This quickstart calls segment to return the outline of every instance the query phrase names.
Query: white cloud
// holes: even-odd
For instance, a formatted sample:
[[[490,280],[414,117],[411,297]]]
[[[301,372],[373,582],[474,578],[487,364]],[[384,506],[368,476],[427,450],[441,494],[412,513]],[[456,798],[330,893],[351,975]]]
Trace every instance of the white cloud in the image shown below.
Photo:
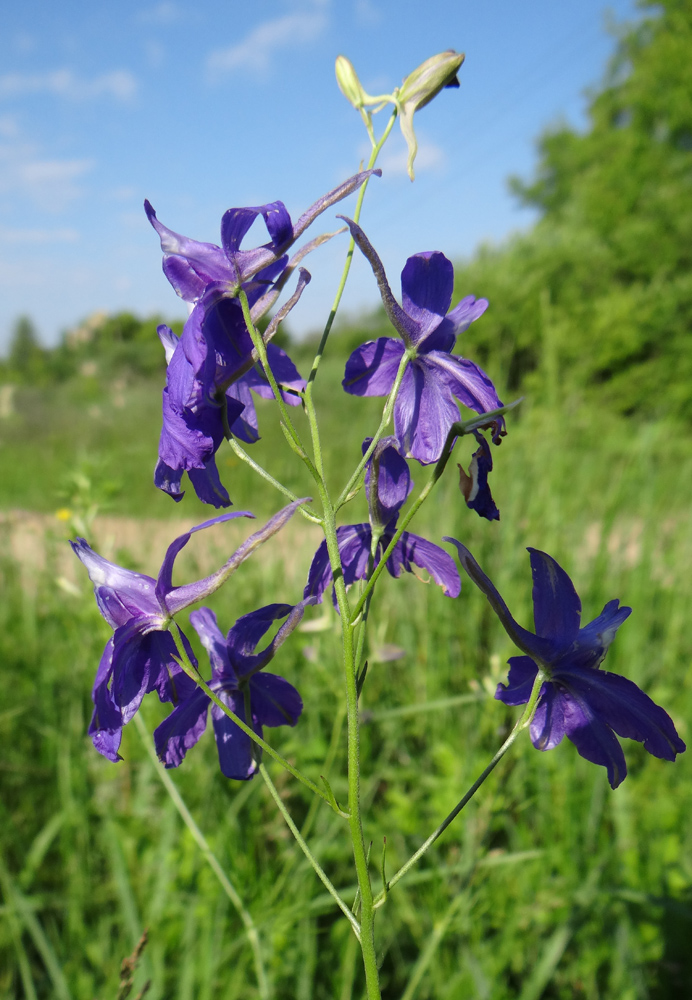
[[[137,20],[142,23],[160,25],[168,25],[182,18],[183,12],[179,5],[169,0],[164,0],[154,6],[141,11],[137,14]]]
[[[407,174],[408,151],[402,138],[393,139],[380,157],[377,165],[382,168],[384,177]],[[431,142],[423,140],[418,135],[418,149],[414,164],[415,175],[425,172],[438,171],[445,167],[447,160],[446,155],[442,148]],[[368,155],[371,149],[367,147]]]
[[[383,18],[382,12],[369,0],[355,0],[355,11],[357,23],[367,27],[372,26],[381,22]]]
[[[88,159],[59,160],[41,157],[34,143],[14,141],[0,146],[0,195],[16,198],[26,198],[36,207],[45,212],[61,212],[83,194],[81,181],[94,167],[95,161]]]
[[[16,229],[0,227],[0,245],[50,245],[60,243],[72,243],[78,241],[79,233],[74,228],[48,229]]]
[[[278,50],[308,44],[320,37],[327,25],[326,3],[318,2],[305,10],[292,13],[261,23],[242,40],[225,48],[212,51],[207,60],[208,75],[214,79],[237,70],[263,75],[270,71],[272,58]]]
[[[125,102],[132,100],[137,90],[137,81],[133,74],[126,70],[115,70],[90,79],[81,78],[70,69],[59,69],[42,73],[11,73],[0,76],[0,98],[20,97],[32,94],[47,93],[70,100],[80,101],[109,96],[118,101]]]

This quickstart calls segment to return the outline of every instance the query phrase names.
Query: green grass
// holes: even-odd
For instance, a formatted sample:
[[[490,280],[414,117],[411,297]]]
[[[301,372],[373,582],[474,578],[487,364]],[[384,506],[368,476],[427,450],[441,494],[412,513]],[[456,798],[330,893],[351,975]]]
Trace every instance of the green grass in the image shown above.
[[[57,520],[47,536],[45,569],[27,574],[11,556],[11,524],[2,525],[0,832],[0,996],[110,1000],[118,995],[118,968],[146,926],[150,935],[135,986],[151,978],[150,1000],[258,997],[252,952],[238,916],[178,814],[133,724],[125,729],[122,764],[100,759],[85,736],[94,671],[109,630],[98,614],[85,576],[75,593],[56,584],[65,543]],[[582,760],[569,742],[543,755],[522,738],[471,804],[413,872],[393,890],[377,921],[384,997],[496,1000],[678,1000],[692,981],[688,944],[692,927],[692,785],[687,754],[673,764],[653,759],[637,743],[624,744],[630,775],[613,793],[603,771]],[[684,740],[691,735],[690,653],[692,445],[673,428],[525,407],[494,457],[493,489],[503,519],[488,525],[466,509],[455,483],[454,463],[414,529],[437,541],[446,533],[464,540],[487,570],[519,620],[529,625],[531,581],[526,544],[544,548],[573,575],[588,621],[614,596],[635,608],[609,653],[607,667],[632,678],[671,713]],[[503,740],[516,713],[489,697],[514,650],[484,599],[467,580],[455,602],[413,578],[385,578],[374,609],[362,736],[366,824],[376,888],[383,836],[387,837],[387,872],[394,872],[457,801]],[[292,1000],[361,997],[364,984],[354,940],[286,829],[260,780],[241,785],[221,778],[210,731],[178,770],[168,772],[256,923],[274,998]],[[45,511],[109,497],[109,514],[200,520],[210,513],[189,496],[178,507],[149,484],[159,427],[159,389],[141,381],[122,390],[126,406],[116,407],[108,389],[74,383],[40,393],[19,391],[15,414],[0,424],[1,506]],[[306,710],[297,728],[269,732],[278,749],[317,781],[333,739],[337,752],[329,776],[338,799],[346,798],[338,635],[332,628],[293,634],[275,665],[302,693]],[[288,567],[266,547],[213,600],[223,628],[261,603],[297,600],[312,552],[299,550]],[[323,805],[313,810],[301,787],[272,764],[273,778],[328,874],[350,901],[354,890],[346,825]],[[381,405],[341,396],[325,427],[330,475],[339,484]],[[272,406],[259,411],[263,440],[251,454],[302,495],[311,485],[271,424]],[[235,504],[266,516],[282,504],[229,453],[218,462]],[[327,359],[318,403],[330,403],[339,366]],[[141,713],[150,732],[165,712],[151,697]],[[400,660],[382,663],[377,651],[389,643],[407,651]],[[361,498],[343,510],[345,522],[363,519]],[[138,568],[156,574],[136,550],[121,555]],[[80,485],[67,480],[77,466],[87,477]],[[472,449],[461,442],[456,460],[465,462]],[[428,473],[416,466],[413,476],[421,486]]]

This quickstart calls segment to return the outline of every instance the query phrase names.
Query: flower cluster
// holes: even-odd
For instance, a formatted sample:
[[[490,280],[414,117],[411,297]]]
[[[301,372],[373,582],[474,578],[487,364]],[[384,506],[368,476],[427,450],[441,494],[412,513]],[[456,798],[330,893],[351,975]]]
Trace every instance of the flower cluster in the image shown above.
[[[380,440],[367,464],[365,480],[369,511],[369,523],[341,526],[336,531],[345,585],[349,586],[358,580],[364,580],[378,563],[394,537],[400,510],[411,492],[413,485],[407,463],[399,453],[396,438],[388,437]],[[428,573],[448,597],[454,598],[459,595],[461,587],[459,576],[453,561],[444,550],[417,535],[404,531],[398,539],[386,562],[386,569],[392,577],[398,578],[402,570],[413,574],[416,567]],[[315,554],[310,567],[304,597],[314,597],[321,603],[324,592],[332,580],[332,570],[325,540]],[[363,453],[367,450],[373,439],[363,441]]]
[[[385,567],[392,577],[421,572],[453,599],[460,595],[461,581],[454,559],[434,543],[405,529],[414,507],[399,522],[413,486],[408,460],[435,467],[429,487],[443,471],[459,436],[472,431],[478,444],[467,470],[459,464],[459,485],[468,508],[490,521],[500,519],[487,479],[493,467],[490,443],[479,429],[490,429],[494,445],[506,434],[502,403],[490,378],[472,361],[454,352],[457,340],[488,309],[488,300],[468,294],[453,307],[454,267],[440,251],[410,255],[401,274],[401,304],[394,298],[380,257],[357,222],[343,216],[353,240],[372,267],[386,313],[397,336],[365,342],[347,360],[342,386],[352,396],[386,396],[385,417],[393,418],[394,434],[366,439],[351,485],[364,484],[368,507],[368,522],[334,526],[334,520],[312,559],[301,602],[271,603],[240,617],[224,637],[213,611],[204,606],[189,617],[212,666],[209,682],[203,682],[192,648],[174,618],[218,589],[255,548],[274,535],[305,501],[294,500],[251,537],[211,576],[179,587],[172,584],[174,560],[196,531],[252,513],[224,513],[191,529],[171,543],[156,579],[118,567],[93,551],[83,538],[71,543],[93,581],[98,607],[113,631],[101,657],[92,694],[94,709],[89,731],[97,750],[112,761],[119,760],[123,726],[135,715],[146,693],[155,692],[174,709],[154,733],[156,751],[167,767],[177,767],[205,730],[210,707],[221,769],[229,779],[250,779],[259,765],[251,733],[261,739],[264,726],[296,725],[303,708],[299,692],[283,678],[265,670],[311,604],[321,603],[329,586],[340,577],[347,588]],[[221,221],[221,246],[191,240],[163,226],[148,201],[144,210],[161,241],[164,274],[191,311],[179,338],[165,325],[157,329],[168,361],[155,484],[179,502],[185,472],[200,500],[218,508],[232,504],[216,468],[216,454],[223,440],[235,436],[250,445],[260,437],[252,393],[295,406],[309,403],[306,384],[288,355],[270,340],[306,288],[311,275],[300,265],[306,255],[335,234],[317,235],[289,257],[289,251],[320,215],[381,171],[365,169],[319,199],[294,224],[282,201],[226,211]],[[511,657],[508,684],[499,686],[495,696],[507,705],[536,704],[529,731],[535,746],[546,751],[568,736],[582,756],[606,767],[613,788],[623,780],[627,768],[617,736],[638,739],[655,756],[671,760],[685,749],[668,715],[630,681],[599,669],[609,646],[630,611],[612,600],[592,623],[580,629],[581,604],[570,579],[549,555],[530,548],[536,633],[517,625],[494,586],[462,544],[452,538],[463,567],[486,596],[523,656]],[[415,148],[412,115],[444,88],[454,85],[463,57],[451,50],[425,62],[391,98],[402,117],[412,165]],[[365,94],[349,61],[340,56],[336,71],[343,91],[371,127],[371,108],[381,100]],[[269,242],[252,249],[242,249],[243,240],[258,217],[265,221]],[[257,324],[274,307],[294,271],[297,285],[258,337]],[[460,403],[480,416],[465,424],[460,421]],[[270,642],[258,651],[269,630],[282,621]],[[316,464],[302,456],[316,477]],[[354,629],[359,619],[341,626]]]
[[[360,172],[316,201],[294,224],[281,200],[257,207],[228,209],[221,221],[221,246],[199,242],[173,232],[160,222],[148,200],[144,203],[147,216],[160,238],[164,273],[177,293],[192,307],[180,340],[165,326],[158,328],[168,363],[166,386],[163,393],[163,426],[154,483],[178,501],[182,498],[181,479],[186,471],[199,499],[218,508],[232,503],[218,476],[214,457],[224,438],[233,434],[250,444],[258,439],[257,419],[250,392],[272,399],[272,390],[256,356],[239,297],[246,295],[252,320],[255,325],[275,303],[290,274],[306,254],[330,236],[320,236],[303,246],[290,261],[287,252],[319,215],[359,187],[370,176],[380,171]],[[299,405],[305,383],[284,351],[267,343],[268,362],[286,404]],[[265,331],[265,340],[269,341],[310,280],[310,274],[300,267],[296,290]],[[270,237],[269,242],[251,250],[241,250],[242,240],[257,217],[262,216]]]

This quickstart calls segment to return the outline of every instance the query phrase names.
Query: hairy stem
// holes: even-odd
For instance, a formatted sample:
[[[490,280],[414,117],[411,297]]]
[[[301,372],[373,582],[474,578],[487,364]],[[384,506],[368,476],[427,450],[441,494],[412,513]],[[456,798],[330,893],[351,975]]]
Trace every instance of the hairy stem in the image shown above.
[[[264,764],[259,764],[259,770],[278,808],[291,832],[308,860],[329,893],[350,922],[356,936],[360,939],[360,927],[357,920],[339,894],[313,854],[291,817]]]
[[[505,741],[473,784],[454,808],[419,848],[388,882],[385,888],[377,897],[373,903],[376,908],[384,904],[388,892],[417,862],[450,825],[468,803],[495,768],[523,730],[529,726],[535,712],[541,688],[545,679],[545,674],[539,669],[528,701],[523,712]]]

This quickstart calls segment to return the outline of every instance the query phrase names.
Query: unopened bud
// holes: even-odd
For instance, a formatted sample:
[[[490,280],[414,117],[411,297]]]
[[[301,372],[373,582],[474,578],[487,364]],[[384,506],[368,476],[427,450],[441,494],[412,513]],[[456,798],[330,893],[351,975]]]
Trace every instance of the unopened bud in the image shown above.
[[[445,87],[458,87],[459,83],[456,74],[464,60],[464,55],[453,50],[448,50],[425,61],[405,79],[397,95],[397,100],[401,130],[408,146],[408,158],[407,167],[410,180],[414,179],[413,165],[417,151],[417,142],[413,122],[414,113],[426,105]]]
[[[336,78],[340,90],[355,109],[360,110],[368,101],[368,97],[361,84],[354,68],[349,59],[342,55],[339,55],[336,60],[335,67]]]
[[[463,62],[465,57],[463,53],[458,53],[450,49],[426,60],[406,78],[399,91],[399,100],[402,105],[410,107],[411,111],[419,110],[431,101],[445,87],[459,87],[457,73]]]

